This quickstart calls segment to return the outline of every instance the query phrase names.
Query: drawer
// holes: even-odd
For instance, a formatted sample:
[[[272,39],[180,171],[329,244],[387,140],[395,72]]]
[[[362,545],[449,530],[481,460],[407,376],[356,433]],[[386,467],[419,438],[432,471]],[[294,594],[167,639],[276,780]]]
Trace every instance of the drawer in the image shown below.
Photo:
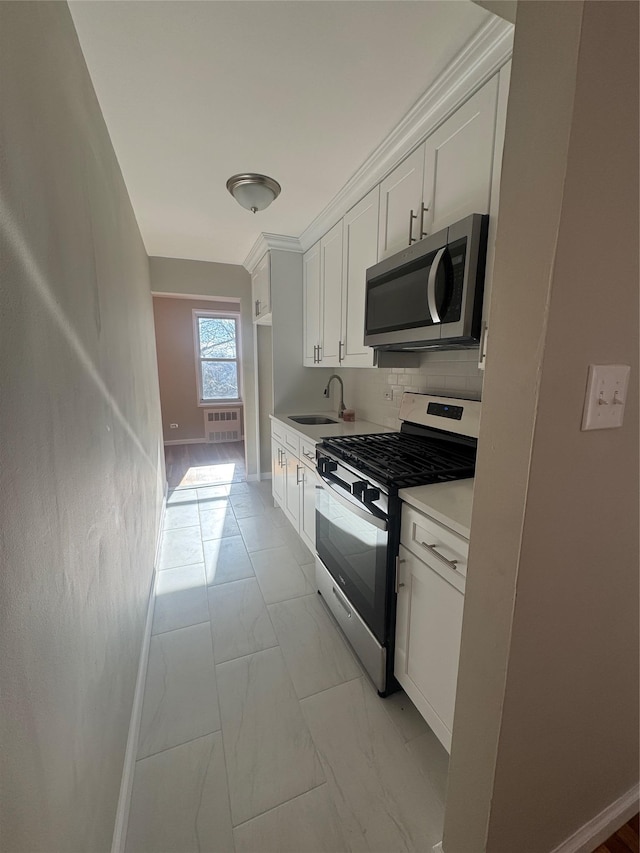
[[[284,444],[284,437],[286,430],[284,426],[278,421],[272,419],[271,424],[271,433],[273,438],[277,439],[280,443]]]
[[[435,569],[444,577],[448,579],[456,574],[466,579],[469,541],[408,505],[403,503],[400,541],[408,550]]]
[[[285,448],[289,450],[294,455],[299,458],[300,454],[300,441],[299,436],[295,433],[285,429],[284,434],[283,441]]]
[[[301,439],[300,442],[300,458],[302,462],[315,468],[316,456],[316,444],[307,440]]]

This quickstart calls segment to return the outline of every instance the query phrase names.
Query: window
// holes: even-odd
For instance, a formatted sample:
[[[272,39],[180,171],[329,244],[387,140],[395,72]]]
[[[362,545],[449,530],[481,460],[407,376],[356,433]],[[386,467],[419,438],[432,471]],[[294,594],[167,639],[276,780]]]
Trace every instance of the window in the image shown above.
[[[238,315],[198,312],[194,312],[194,323],[199,402],[206,403],[240,400],[239,363],[239,338]]]

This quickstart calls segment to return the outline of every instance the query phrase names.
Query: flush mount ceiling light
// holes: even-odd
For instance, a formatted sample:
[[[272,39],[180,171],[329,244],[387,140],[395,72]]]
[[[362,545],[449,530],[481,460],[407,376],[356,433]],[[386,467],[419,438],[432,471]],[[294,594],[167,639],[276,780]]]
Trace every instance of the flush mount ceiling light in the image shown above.
[[[225,182],[227,189],[243,208],[250,210],[254,213],[266,209],[280,194],[281,188],[278,182],[267,176],[254,173],[235,174]]]

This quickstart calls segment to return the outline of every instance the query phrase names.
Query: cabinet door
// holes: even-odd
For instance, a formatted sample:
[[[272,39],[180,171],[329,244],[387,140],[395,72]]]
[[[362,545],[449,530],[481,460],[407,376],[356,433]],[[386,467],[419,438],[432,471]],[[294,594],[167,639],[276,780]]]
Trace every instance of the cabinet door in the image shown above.
[[[321,291],[320,264],[320,242],[318,242],[303,255],[303,366],[313,366],[317,364],[317,354],[320,341],[320,295]]]
[[[398,680],[446,749],[450,750],[456,691],[464,598],[463,594],[445,580],[427,564],[400,545],[397,608],[395,664],[394,671]]]
[[[424,204],[428,208],[424,218],[424,230],[429,233],[436,232],[473,213],[489,213],[493,161],[498,78],[496,74],[485,86],[466,102],[426,140],[424,184]]]
[[[321,311],[322,325],[320,359],[322,366],[339,366],[339,347],[341,327],[341,298],[342,288],[343,244],[342,221],[340,221],[320,240],[321,254]]]
[[[425,144],[423,144],[396,167],[380,184],[380,208],[378,250],[378,260],[381,260],[408,246],[410,229],[414,238],[419,239],[420,208],[423,196]],[[410,221],[411,210],[419,218]]]
[[[301,501],[300,510],[300,535],[307,546],[314,555],[316,550],[315,529],[315,509],[316,487],[318,480],[317,475],[314,468],[304,463],[302,474],[302,483],[300,489],[300,497]]]
[[[270,254],[267,252],[257,266],[252,276],[252,288],[254,304],[254,320],[258,320],[263,318],[271,313],[270,282]]]
[[[378,223],[380,188],[376,187],[346,214],[343,221],[343,278],[341,352],[341,364],[346,367],[373,367],[373,349],[364,345],[365,296],[366,292],[366,269],[377,263]]]
[[[300,494],[301,470],[303,467],[298,458],[288,451],[285,451],[285,475],[286,479],[285,488],[285,500],[282,508],[297,531],[299,531],[300,505]]]
[[[278,505],[283,506],[285,498],[285,469],[283,465],[283,457],[284,451],[280,443],[272,439],[271,445],[272,467],[272,493],[275,501]]]

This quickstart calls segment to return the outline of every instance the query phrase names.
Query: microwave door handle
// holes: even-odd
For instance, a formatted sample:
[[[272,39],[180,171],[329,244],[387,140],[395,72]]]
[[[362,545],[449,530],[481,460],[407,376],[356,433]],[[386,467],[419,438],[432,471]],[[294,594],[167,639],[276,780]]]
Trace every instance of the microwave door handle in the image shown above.
[[[439,267],[443,257],[448,247],[444,245],[436,254],[433,262],[431,266],[428,278],[427,291],[427,299],[430,315],[434,323],[440,323],[441,319],[439,315],[436,300],[436,280]]]
[[[348,510],[364,520],[370,523],[383,532],[388,530],[387,522],[381,519],[367,511],[360,508],[349,501],[344,497],[322,477],[323,483],[330,493],[332,498]]]

